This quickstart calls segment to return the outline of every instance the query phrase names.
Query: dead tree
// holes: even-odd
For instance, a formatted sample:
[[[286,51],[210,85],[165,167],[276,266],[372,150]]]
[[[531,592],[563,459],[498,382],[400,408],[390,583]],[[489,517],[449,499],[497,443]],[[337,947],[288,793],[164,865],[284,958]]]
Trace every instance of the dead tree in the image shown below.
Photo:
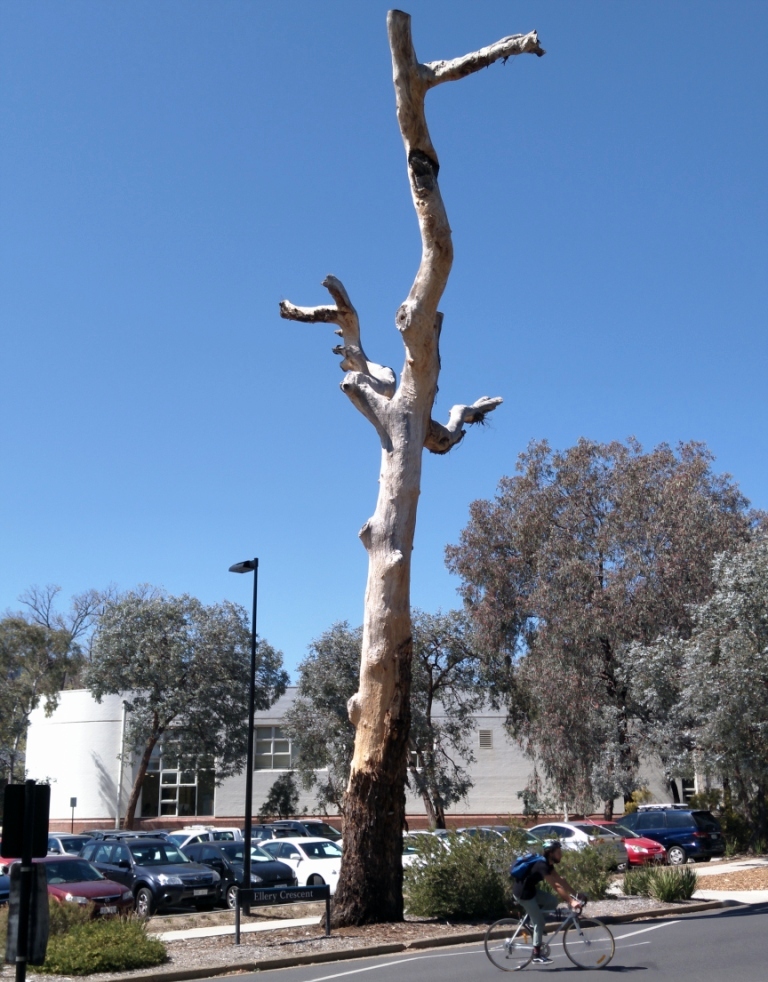
[[[412,44],[409,14],[390,10],[387,23],[392,58],[398,120],[406,152],[410,186],[422,240],[421,262],[409,294],[394,318],[406,350],[399,386],[392,370],[370,361],[362,348],[358,316],[341,281],[330,275],[322,282],[335,302],[331,306],[298,307],[284,300],[280,306],[281,316],[294,321],[337,324],[342,343],[334,348],[345,374],[340,388],[375,428],[382,445],[380,483],[376,511],[359,532],[369,557],[359,689],[349,702],[348,712],[356,731],[354,756],[344,806],[344,857],[334,905],[334,923],[339,926],[403,919],[401,837],[405,816],[405,781],[410,710],[409,705],[412,646],[410,611],[410,569],[424,448],[435,454],[445,454],[463,438],[465,425],[479,423],[503,401],[483,396],[471,405],[454,405],[444,425],[431,418],[440,367],[439,342],[443,316],[437,309],[451,270],[453,253],[450,228],[437,180],[439,165],[425,119],[424,102],[427,91],[439,84],[460,79],[507,57],[524,53],[543,55],[536,32],[506,37],[490,46],[453,60],[419,64]]]

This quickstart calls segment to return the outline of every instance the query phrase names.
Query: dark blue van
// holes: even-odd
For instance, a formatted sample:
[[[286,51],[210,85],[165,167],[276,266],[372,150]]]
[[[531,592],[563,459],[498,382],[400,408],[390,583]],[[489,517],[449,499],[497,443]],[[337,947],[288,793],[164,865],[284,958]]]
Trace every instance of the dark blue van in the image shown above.
[[[636,812],[623,816],[618,822],[636,833],[659,842],[665,846],[668,864],[681,865],[690,860],[702,862],[725,854],[725,842],[720,825],[710,812],[683,806],[660,806],[640,806]]]

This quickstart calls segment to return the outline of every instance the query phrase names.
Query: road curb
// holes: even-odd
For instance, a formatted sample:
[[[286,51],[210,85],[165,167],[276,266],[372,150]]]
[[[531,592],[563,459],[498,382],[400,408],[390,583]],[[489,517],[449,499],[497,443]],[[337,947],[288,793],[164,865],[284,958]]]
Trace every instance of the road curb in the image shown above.
[[[396,943],[330,951],[250,961],[242,961],[196,968],[160,971],[147,974],[125,974],[120,977],[120,982],[178,982],[284,968],[335,961],[340,961],[463,944],[476,943],[484,939],[486,930],[421,939],[405,943]],[[711,901],[688,906],[681,910],[668,909],[643,911],[624,915],[611,915],[600,918],[605,924],[617,924],[652,918],[683,915],[722,908],[728,905],[722,901]],[[549,923],[546,930],[553,930],[557,923]]]

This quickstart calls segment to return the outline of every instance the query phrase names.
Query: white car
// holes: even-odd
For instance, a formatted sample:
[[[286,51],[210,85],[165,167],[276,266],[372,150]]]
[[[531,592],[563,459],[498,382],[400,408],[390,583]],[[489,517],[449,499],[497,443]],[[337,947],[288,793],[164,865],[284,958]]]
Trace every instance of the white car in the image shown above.
[[[168,833],[167,837],[176,844],[180,850],[187,845],[211,841],[219,842],[243,840],[242,831],[238,828],[230,828],[196,825]]]
[[[563,849],[581,849],[588,845],[601,845],[615,853],[617,868],[626,868],[628,860],[626,847],[619,836],[593,824],[583,823],[549,822],[532,827],[529,832],[542,840],[557,839],[562,843]]]
[[[264,841],[259,844],[260,848],[276,859],[290,866],[295,872],[300,885],[322,885],[327,883],[331,889],[331,895],[335,893],[340,870],[342,852],[338,844],[327,839],[306,837],[291,837]]]

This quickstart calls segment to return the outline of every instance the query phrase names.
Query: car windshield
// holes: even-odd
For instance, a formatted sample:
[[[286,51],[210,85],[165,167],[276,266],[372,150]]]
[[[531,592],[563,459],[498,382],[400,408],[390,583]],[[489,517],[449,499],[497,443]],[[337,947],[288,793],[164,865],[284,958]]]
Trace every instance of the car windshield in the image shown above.
[[[622,824],[617,824],[611,827],[611,831],[612,831],[621,836],[627,838],[641,838],[641,836]]]
[[[137,865],[146,866],[187,863],[189,861],[174,844],[168,841],[148,841],[130,845],[130,850]]]
[[[333,859],[340,858],[342,854],[340,849],[336,843],[329,841],[313,841],[315,842],[301,843],[301,848],[308,857],[315,858],[329,858]]]
[[[235,843],[224,843],[220,848],[222,852],[230,862],[242,865],[244,857],[244,843],[239,842]],[[251,846],[250,853],[252,863],[257,862],[270,862],[274,861],[274,857],[259,847],[255,846]]]
[[[78,836],[59,840],[64,852],[75,855],[78,854],[85,844],[90,841],[90,836]]]
[[[328,824],[323,822],[306,822],[305,825],[310,834],[314,836],[323,837],[334,840],[341,839],[341,833],[337,830]]]
[[[68,860],[57,862],[51,862],[43,864],[45,868],[47,881],[50,884],[72,883],[101,880],[105,879],[97,869],[85,860]]]
[[[599,837],[609,837],[614,835],[613,832],[601,826],[588,824],[584,823],[585,824],[574,824],[574,828],[581,832],[585,833],[590,836]]]
[[[168,836],[169,841],[180,847],[185,843],[189,837],[186,833],[173,833]]]
[[[721,828],[717,820],[708,812],[693,812],[693,817],[695,822],[699,829],[710,832],[720,832]]]

